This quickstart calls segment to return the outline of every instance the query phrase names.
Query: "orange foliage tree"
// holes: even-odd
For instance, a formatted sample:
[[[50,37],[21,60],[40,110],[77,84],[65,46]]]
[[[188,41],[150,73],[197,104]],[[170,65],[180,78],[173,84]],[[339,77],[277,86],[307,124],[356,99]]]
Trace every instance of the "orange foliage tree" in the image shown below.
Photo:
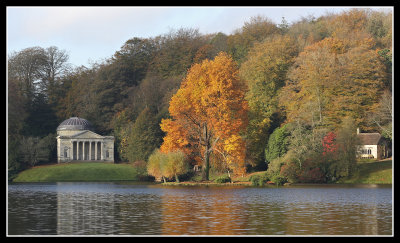
[[[245,156],[244,143],[239,135],[247,125],[247,118],[248,104],[244,98],[246,87],[245,83],[239,78],[238,69],[237,65],[230,56],[221,51],[213,60],[204,59],[201,63],[193,65],[189,70],[186,77],[182,82],[180,88],[177,92],[171,99],[169,106],[169,112],[172,119],[163,119],[160,124],[161,128],[166,134],[160,149],[163,152],[169,152],[179,149],[183,151],[191,158],[203,164],[203,172],[202,177],[205,181],[209,179],[210,156],[218,147],[218,151],[225,155],[226,161],[237,172],[244,172],[244,154]]]

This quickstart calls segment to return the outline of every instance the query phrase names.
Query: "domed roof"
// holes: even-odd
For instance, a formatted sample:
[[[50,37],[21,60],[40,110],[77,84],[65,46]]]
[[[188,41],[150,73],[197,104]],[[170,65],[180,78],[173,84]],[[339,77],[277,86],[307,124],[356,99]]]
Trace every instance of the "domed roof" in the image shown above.
[[[85,119],[77,117],[72,117],[68,119],[63,121],[57,128],[57,131],[66,130],[92,130],[93,128],[93,127],[90,122]]]

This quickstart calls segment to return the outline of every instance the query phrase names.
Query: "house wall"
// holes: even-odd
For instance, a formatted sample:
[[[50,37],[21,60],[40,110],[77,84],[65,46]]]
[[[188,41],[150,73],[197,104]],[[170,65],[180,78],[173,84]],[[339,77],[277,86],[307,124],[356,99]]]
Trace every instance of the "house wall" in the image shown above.
[[[378,145],[359,145],[358,147],[359,157],[364,158],[368,158],[372,156],[376,159],[378,158]],[[371,154],[362,153],[363,150],[367,150],[369,149],[371,150]]]
[[[58,162],[67,162],[72,160],[72,147],[71,143],[69,139],[62,139],[58,138],[57,140],[57,144]]]
[[[104,144],[103,148],[104,150],[103,160],[105,161],[114,162],[114,138],[105,137],[107,138],[103,140]]]

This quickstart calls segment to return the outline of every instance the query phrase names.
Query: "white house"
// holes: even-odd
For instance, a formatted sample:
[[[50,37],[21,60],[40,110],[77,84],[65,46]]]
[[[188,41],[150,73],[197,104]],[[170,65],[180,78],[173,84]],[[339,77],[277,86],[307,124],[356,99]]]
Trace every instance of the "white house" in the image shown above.
[[[367,158],[382,159],[388,157],[388,148],[387,143],[379,133],[360,133],[358,128],[357,131],[357,136],[360,142],[358,146],[357,145],[358,156],[361,158]]]

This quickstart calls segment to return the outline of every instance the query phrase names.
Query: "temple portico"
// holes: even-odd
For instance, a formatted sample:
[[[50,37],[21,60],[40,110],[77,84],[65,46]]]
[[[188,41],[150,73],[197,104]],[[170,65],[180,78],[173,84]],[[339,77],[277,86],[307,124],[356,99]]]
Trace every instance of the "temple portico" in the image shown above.
[[[105,161],[114,162],[114,136],[102,136],[93,132],[90,123],[86,120],[81,118],[73,117],[60,124],[57,130],[58,135],[57,138],[58,163],[62,162],[77,161]]]

